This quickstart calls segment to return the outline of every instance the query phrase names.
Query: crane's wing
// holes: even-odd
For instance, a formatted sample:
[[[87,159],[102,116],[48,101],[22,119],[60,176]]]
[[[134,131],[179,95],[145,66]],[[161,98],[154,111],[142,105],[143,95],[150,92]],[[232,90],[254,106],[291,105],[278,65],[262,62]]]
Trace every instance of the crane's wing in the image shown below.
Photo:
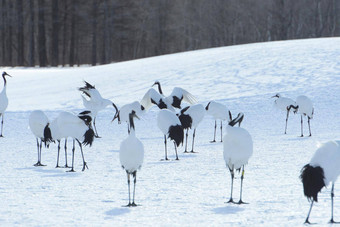
[[[183,100],[188,103],[193,104],[197,103],[197,101],[195,97],[190,93],[184,89],[183,88],[175,87],[172,92],[170,96],[175,96],[179,98],[180,100],[183,96]]]
[[[152,106],[152,104],[157,104],[162,98],[162,97],[154,88],[150,88],[146,93],[142,99],[140,103],[146,110],[149,110]]]

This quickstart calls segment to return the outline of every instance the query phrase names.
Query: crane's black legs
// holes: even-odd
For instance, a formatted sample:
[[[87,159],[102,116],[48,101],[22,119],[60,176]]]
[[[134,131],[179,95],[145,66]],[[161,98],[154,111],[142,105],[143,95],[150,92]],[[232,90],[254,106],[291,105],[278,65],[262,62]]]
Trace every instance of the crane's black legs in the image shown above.
[[[304,223],[307,224],[311,224],[309,221],[309,217],[311,212],[314,201],[313,198],[311,204],[311,205],[306,219]]]
[[[68,168],[69,167],[67,163],[67,138],[65,138],[65,143],[64,147],[65,151],[65,166],[63,167]]]
[[[88,168],[87,164],[84,158],[83,149],[82,151],[82,146],[81,142],[77,139],[77,141],[79,145],[80,148],[83,161],[83,166],[82,171],[86,170],[85,169],[85,168],[89,169]]]
[[[186,137],[185,141],[186,139],[185,149],[184,153],[188,153],[187,149],[188,135],[188,130],[190,129],[187,129],[186,132]]]
[[[72,165],[71,170],[67,171],[68,172],[75,172],[74,169],[74,160],[75,146],[75,141],[73,138],[73,142],[72,155]]]
[[[311,136],[311,132],[310,123],[310,117],[308,117],[308,123],[310,135],[308,136]]]
[[[340,223],[340,222],[335,222],[333,218],[334,203],[334,183],[332,183],[331,198],[331,221],[330,219],[329,223]]]
[[[220,129],[221,131],[221,142],[223,142],[222,137],[223,136],[222,133],[222,127],[223,129],[222,124],[222,119],[221,121]]]
[[[96,120],[96,118],[94,118],[93,123],[94,128],[95,132],[95,137],[98,138],[102,138],[98,135],[95,122]]]
[[[301,114],[301,137],[303,137],[303,116]]]
[[[129,202],[127,206],[131,206],[130,190],[130,175],[127,171],[127,176],[128,190]]]
[[[196,129],[194,129],[193,135],[192,148],[191,153],[197,153],[195,152],[194,151],[194,142]]]
[[[167,156],[167,140],[166,135],[164,135],[164,139],[165,149],[165,160],[169,160]]]
[[[37,143],[38,156],[38,160],[36,164],[33,165],[36,166],[46,166],[41,163],[41,155],[42,145],[42,141],[40,138],[40,142],[39,144],[39,140],[38,138],[36,139]]]
[[[286,134],[287,126],[289,115],[289,111],[287,108],[286,122],[285,129],[285,133],[283,134]]]
[[[216,133],[217,123],[215,119],[214,135],[214,137],[213,141],[209,141],[212,143],[217,141],[215,139],[216,137]]]
[[[234,174],[234,168],[229,168],[229,169],[231,176],[231,189],[230,198],[228,202],[226,203],[234,203],[232,196],[233,192],[233,188]]]
[[[59,160],[60,146],[60,140],[56,140],[58,141],[58,146],[57,159],[57,163],[55,168],[59,168],[60,167],[59,164]]]
[[[179,160],[177,150],[177,146],[175,141],[174,140],[174,144],[176,156],[176,160]]]
[[[134,207],[138,205],[135,202],[135,196],[136,180],[136,175],[137,171],[132,172],[134,173],[130,173],[127,171],[126,170],[127,176],[128,189],[129,203],[125,206],[128,207]],[[134,179],[134,183],[133,194],[132,203],[131,203],[130,182],[130,175],[132,175]]]
[[[1,133],[0,137],[3,137],[3,123],[4,119],[3,118],[4,118],[4,114],[0,114],[0,115],[2,119],[1,124]]]
[[[135,203],[135,195],[136,181],[136,175],[137,171],[136,171],[132,174],[134,178],[134,182],[133,197],[133,201],[131,205],[132,206],[137,206]]]
[[[238,203],[236,204],[246,204],[246,203],[242,201],[242,192],[243,186],[244,172],[244,166],[243,164],[241,178],[240,193],[240,199]]]

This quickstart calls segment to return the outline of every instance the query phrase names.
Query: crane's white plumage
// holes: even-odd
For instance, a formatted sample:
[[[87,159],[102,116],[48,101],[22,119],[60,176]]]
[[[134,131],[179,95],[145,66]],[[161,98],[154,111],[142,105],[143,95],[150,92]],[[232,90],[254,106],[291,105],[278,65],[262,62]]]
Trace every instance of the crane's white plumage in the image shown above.
[[[83,167],[82,171],[84,171],[87,166],[84,157],[82,148],[82,144],[91,146],[93,141],[94,133],[91,127],[91,123],[92,119],[90,115],[89,111],[84,111],[77,116],[71,113],[67,112],[62,112],[58,115],[57,120],[58,126],[61,134],[66,137],[73,137],[72,162],[72,168],[69,172],[74,172],[74,162],[75,140],[78,142],[81,152],[83,160]]]
[[[215,121],[214,134],[214,138],[212,142],[216,142],[216,136],[217,120],[220,120],[221,140],[221,142],[223,141],[222,138],[222,121],[226,120],[231,121],[231,114],[229,110],[224,104],[216,102],[217,101],[211,101],[207,104],[206,108],[207,114],[213,116],[213,117]]]
[[[179,87],[174,87],[170,95],[166,97],[166,99],[170,105],[174,106],[173,107],[181,109],[181,102],[184,101],[190,103],[188,104],[193,104],[197,103],[197,101],[195,97],[190,93],[184,89]],[[158,86],[159,94],[165,97],[162,90],[161,85],[159,81],[155,81],[154,85],[152,86],[156,85]]]
[[[29,117],[29,127],[33,134],[36,138],[37,144],[38,160],[36,164],[33,165],[38,166],[44,166],[41,162],[41,154],[42,142],[44,142],[47,147],[51,141],[52,143],[51,129],[50,131],[49,125],[49,121],[47,117],[44,112],[39,110],[34,110],[36,111],[32,111]]]
[[[298,96],[296,100],[297,110],[300,115],[301,113],[301,137],[303,137],[303,116],[306,116],[307,118],[308,125],[309,129],[309,136],[311,136],[310,121],[310,119],[313,119],[314,110],[312,101],[306,96],[302,95],[300,96]]]
[[[225,162],[228,168],[240,169],[243,165],[247,164],[249,159],[252,155],[253,151],[253,144],[251,136],[248,131],[243,128],[239,127],[232,127],[228,125],[227,128],[226,133],[223,139],[223,145],[224,151],[223,153]]]
[[[96,129],[95,122],[98,112],[106,108],[110,104],[114,107],[116,111],[115,116],[118,115],[118,109],[116,105],[111,101],[108,99],[103,98],[97,89],[92,85],[85,81],[84,80],[85,86],[78,89],[84,93],[87,97],[81,96],[82,98],[84,107],[88,110],[91,111],[91,115],[93,119],[93,127],[95,131],[96,137],[99,137]]]
[[[64,139],[65,139],[65,146],[64,144],[65,152],[65,166],[63,167],[68,167],[67,162],[67,136],[62,134],[59,128],[58,123],[58,118],[56,118],[50,123],[50,127],[53,140],[55,140],[58,142],[58,146],[57,161],[56,168],[60,167],[59,164],[60,145],[61,140]]]
[[[145,111],[145,109],[143,105],[142,105],[137,101],[130,103],[124,105],[120,108],[119,113],[113,120],[118,117],[120,118],[119,120],[119,124],[122,120],[122,122],[126,122],[128,125],[128,131],[130,130],[129,121],[129,115],[132,111],[136,111],[135,112],[137,116],[141,116]]]
[[[305,223],[310,223],[309,218],[314,201],[316,202],[319,201],[317,197],[322,188],[328,186],[329,183],[332,182],[331,198],[332,203],[332,207],[331,218],[330,223],[335,223],[333,219],[333,205],[334,189],[334,185],[340,173],[340,141],[330,141],[322,144],[318,147],[309,163],[302,168],[300,177],[302,181],[304,190],[304,194],[311,202],[310,209],[306,219]]]
[[[243,119],[243,114],[239,114],[235,119],[231,121],[227,127],[227,131],[223,139],[223,154],[226,166],[227,166],[231,174],[231,193],[229,202],[234,202],[232,197],[233,187],[234,174],[234,170],[242,170],[241,177],[241,182],[240,197],[239,204],[243,203],[242,198],[242,189],[244,174],[244,167],[248,162],[249,158],[253,155],[253,143],[252,138],[248,131],[243,128],[239,127],[233,127],[242,117]]]
[[[286,118],[285,133],[286,135],[288,119],[290,110],[292,109],[292,107],[296,106],[296,102],[292,99],[286,97],[282,97],[278,92],[275,96],[272,96],[272,98],[276,98],[274,102],[274,106],[279,109],[286,112]]]
[[[4,83],[4,86],[0,94],[0,117],[2,118],[1,125],[1,132],[0,137],[3,137],[3,129],[4,113],[7,108],[8,104],[8,99],[6,91],[7,89],[7,82],[5,77],[7,76],[11,77],[10,75],[5,72],[3,72],[2,75]]]
[[[153,104],[157,105],[159,109],[168,109],[172,111],[174,111],[176,110],[172,107],[170,102],[162,95],[157,92],[154,88],[150,88],[145,94],[142,99],[140,103],[146,110],[149,110],[152,106]]]
[[[194,152],[194,142],[196,129],[201,121],[202,121],[204,117],[206,112],[204,106],[201,104],[194,104],[196,105],[189,106],[181,110],[179,117],[181,123],[184,129],[187,129],[186,134],[186,138],[185,153],[187,152],[187,148],[188,132],[189,128],[193,129],[193,133],[192,148],[191,152]]]
[[[296,98],[296,105],[298,105],[298,113],[300,113],[302,115],[309,117],[311,120],[313,117],[314,110],[312,101],[306,96],[302,95]]]
[[[162,132],[164,134],[165,152],[165,160],[168,160],[167,155],[167,137],[174,141],[176,156],[176,160],[178,160],[177,148],[182,142],[183,144],[184,135],[183,128],[179,119],[175,113],[166,109],[164,109],[159,111],[157,118],[157,123],[158,127]]]
[[[122,168],[126,171],[127,175],[128,182],[129,196],[129,204],[126,206],[136,206],[135,201],[134,203],[135,195],[136,175],[137,171],[141,168],[143,162],[144,156],[144,147],[141,141],[136,137],[135,132],[135,128],[133,120],[133,116],[138,118],[135,111],[131,111],[129,115],[130,133],[126,139],[121,142],[119,155],[120,161]],[[134,178],[134,184],[133,201],[131,204],[130,195],[130,176],[131,174]]]
[[[181,106],[180,106],[182,101],[188,102],[189,104],[193,104],[197,103],[197,101],[195,97],[190,93],[186,90],[182,88],[176,87],[175,87],[167,98],[172,105],[173,106],[177,108],[181,108]]]

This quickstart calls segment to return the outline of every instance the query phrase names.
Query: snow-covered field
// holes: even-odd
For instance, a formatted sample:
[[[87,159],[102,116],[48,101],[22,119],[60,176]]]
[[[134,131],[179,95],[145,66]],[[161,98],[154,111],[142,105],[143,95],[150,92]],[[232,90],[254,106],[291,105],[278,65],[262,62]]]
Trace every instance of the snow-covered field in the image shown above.
[[[310,159],[318,143],[340,138],[340,38],[315,39],[262,43],[210,49],[125,62],[96,67],[31,69],[21,68],[0,68],[14,77],[8,79],[7,94],[10,102],[4,119],[4,138],[0,138],[0,226],[189,226],[295,226],[303,224],[309,208],[309,203],[303,194],[302,185],[299,179],[300,170]],[[224,163],[222,143],[209,143],[213,136],[214,122],[212,116],[206,116],[198,128],[196,134],[196,154],[183,154],[184,147],[180,147],[179,161],[160,161],[164,156],[163,136],[156,123],[158,109],[154,107],[136,123],[136,134],[144,144],[145,156],[143,167],[137,174],[136,202],[142,206],[131,208],[122,207],[128,203],[126,175],[119,164],[119,144],[127,135],[127,124],[110,123],[115,111],[111,106],[99,113],[96,123],[101,138],[95,140],[93,146],[84,148],[85,158],[89,168],[83,172],[80,153],[77,147],[75,173],[69,173],[63,168],[54,168],[56,164],[57,146],[53,144],[42,152],[42,161],[46,167],[33,167],[37,160],[36,142],[28,127],[28,116],[32,110],[41,109],[52,119],[61,111],[80,112],[83,108],[78,87],[83,86],[83,79],[94,84],[104,97],[110,99],[119,106],[142,98],[144,94],[157,79],[161,82],[164,93],[169,94],[174,86],[188,89],[204,106],[212,99],[226,104],[234,115],[241,111],[246,115],[242,125],[251,133],[254,143],[254,152],[245,170],[243,201],[250,203],[244,205],[226,204],[230,191],[230,175]],[[305,94],[314,101],[315,115],[311,121],[312,137],[300,137],[300,115],[291,115],[288,125],[287,135],[284,135],[285,113],[274,109],[272,96],[278,92],[294,99],[299,95]],[[324,226],[330,219],[330,187],[323,190],[311,213],[310,221]],[[340,182],[335,183],[335,220],[340,221]],[[234,197],[238,200],[240,177],[235,180]],[[174,158],[173,145],[168,143],[169,158]],[[71,159],[71,142],[69,142],[69,162]],[[305,135],[309,133],[305,123]]]

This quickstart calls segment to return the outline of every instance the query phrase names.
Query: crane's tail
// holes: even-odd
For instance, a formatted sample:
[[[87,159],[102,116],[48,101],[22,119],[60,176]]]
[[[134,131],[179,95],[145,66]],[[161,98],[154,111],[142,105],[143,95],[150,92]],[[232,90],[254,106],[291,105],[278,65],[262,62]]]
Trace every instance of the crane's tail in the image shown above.
[[[177,146],[178,147],[182,142],[183,144],[184,136],[184,131],[182,126],[180,125],[176,125],[174,126],[170,126],[169,130],[168,137],[169,138],[172,140],[174,140]]]
[[[44,137],[43,141],[45,145],[45,147],[48,147],[51,142],[53,142],[53,140],[51,130],[49,127],[49,123],[45,126],[44,131]]]
[[[84,137],[84,141],[81,143],[86,146],[86,145],[90,145],[91,146],[94,140],[94,136],[95,134],[92,128],[90,128],[85,132]]]
[[[312,200],[317,202],[318,200],[317,195],[325,185],[324,180],[324,173],[323,169],[319,166],[314,167],[308,164],[302,168],[300,178],[303,184],[304,191],[304,195],[308,198],[309,201],[312,197]]]

